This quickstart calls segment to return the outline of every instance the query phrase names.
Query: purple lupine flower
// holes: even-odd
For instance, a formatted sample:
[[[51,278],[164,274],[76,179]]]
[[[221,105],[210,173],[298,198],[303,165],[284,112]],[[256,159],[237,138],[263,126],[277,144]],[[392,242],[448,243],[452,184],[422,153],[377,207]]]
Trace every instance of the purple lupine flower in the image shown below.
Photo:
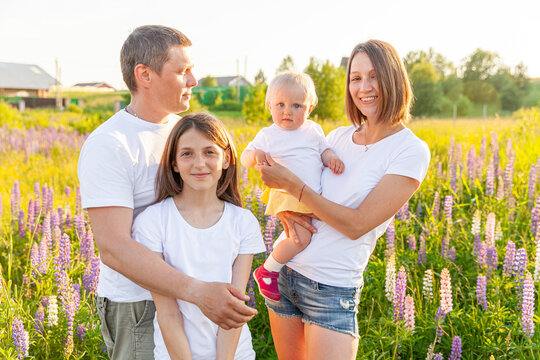
[[[33,233],[34,235],[35,216],[34,211],[34,200],[30,199],[28,204],[27,217],[27,228],[32,237]]]
[[[86,266],[83,276],[83,286],[87,294],[95,294],[97,286],[99,275],[99,266],[100,262],[99,257],[94,257]]]
[[[536,200],[536,204],[532,211],[531,212],[531,231],[534,237],[538,234],[540,226],[540,196],[538,196]]]
[[[388,253],[390,254],[395,252],[395,229],[393,219],[388,226],[386,232],[386,248]]]
[[[477,258],[477,262],[480,266],[484,266],[486,265],[487,257],[487,246],[485,242],[483,241],[481,241],[478,249]]]
[[[486,177],[486,186],[485,184],[486,192],[486,196],[493,196],[494,192],[495,178],[494,168],[492,164],[490,163],[487,168]]]
[[[416,207],[416,217],[419,219],[422,215],[423,210],[422,206],[422,202],[419,200]]]
[[[72,285],[73,298],[73,302],[74,308],[75,313],[77,313],[80,307],[80,284],[76,283]]]
[[[269,216],[266,222],[264,234],[264,241],[267,251],[267,255],[268,255],[272,252],[273,248],[273,243],[275,236],[276,225],[277,221],[277,217],[273,216]]]
[[[66,212],[64,227],[66,229],[71,229],[71,215],[68,209]]]
[[[452,222],[452,207],[453,199],[452,195],[446,195],[444,201],[444,213],[446,221],[451,224]]]
[[[437,353],[433,354],[432,360],[444,360],[443,354],[439,352],[440,353]]]
[[[91,260],[95,255],[95,250],[94,246],[93,233],[90,231],[87,232],[83,235],[80,246],[81,256],[81,260],[85,262],[87,262]]]
[[[479,155],[477,159],[478,161],[478,163],[477,168],[479,172],[483,171],[484,166],[486,158],[486,147],[487,140],[485,134],[482,138],[480,147],[479,151]]]
[[[409,250],[414,251],[416,251],[417,245],[416,238],[414,234],[409,234],[408,237],[408,246]]]
[[[502,200],[504,197],[504,188],[503,179],[502,177],[498,177],[497,182],[497,200]]]
[[[414,331],[415,327],[415,307],[413,298],[409,295],[407,295],[405,299],[404,316],[404,328],[411,331]]]
[[[496,247],[490,247],[487,249],[486,258],[486,263],[488,268],[488,272],[490,275],[493,271],[497,269],[498,265],[498,255]]]
[[[427,259],[426,252],[426,248],[425,237],[424,233],[421,233],[419,239],[420,244],[419,246],[418,259],[418,263],[419,265],[423,265],[426,264],[426,257]]]
[[[249,300],[247,304],[248,306],[252,308],[257,309],[256,303],[254,290],[255,286],[255,283],[253,277],[254,276],[250,276],[250,279],[248,283],[248,295],[250,299]]]
[[[448,252],[449,248],[450,238],[448,233],[446,233],[442,240],[441,245],[441,256],[446,257],[448,256]]]
[[[518,293],[518,297],[521,292],[522,287],[526,269],[527,269],[527,253],[525,248],[521,248],[517,250],[512,268],[512,274],[515,278],[515,282],[517,283]]]
[[[23,322],[14,316],[12,324],[12,335],[13,343],[16,349],[17,353],[17,359],[20,359],[24,357],[28,356],[29,344],[29,337],[28,333],[24,328]]]
[[[76,236],[80,239],[83,236],[84,232],[84,228],[82,216],[76,215],[74,215],[73,218],[73,228],[74,226]]]
[[[18,228],[19,232],[18,234],[20,238],[24,238],[26,236],[25,225],[25,215],[24,210],[20,209],[19,211],[18,224]]]
[[[408,201],[397,211],[399,212],[395,216],[399,219],[397,220],[405,221],[408,219],[409,205],[409,201]]]
[[[481,242],[481,236],[479,233],[474,235],[474,236],[473,255],[477,256],[480,250]]]
[[[434,197],[433,204],[433,208],[432,213],[435,220],[437,220],[438,215],[440,210],[440,199],[439,192],[435,192]]]
[[[64,212],[62,206],[59,206],[57,210],[57,216],[60,228],[61,227],[63,226],[64,218]]]
[[[524,282],[523,287],[523,291],[521,311],[521,320],[522,328],[525,334],[528,338],[532,338],[534,334],[534,323],[533,316],[534,318],[535,296],[535,290],[531,274],[527,271]]]
[[[82,213],[81,196],[80,190],[80,186],[78,185],[76,188],[76,214],[81,215]]]
[[[18,180],[16,180],[13,185],[11,192],[11,196],[10,201],[12,218],[16,219],[19,215],[20,206],[21,198],[20,188]]]
[[[44,320],[45,316],[44,307],[40,304],[35,314],[35,324],[34,326],[36,331],[41,334],[43,332],[44,326]]]
[[[529,175],[528,188],[528,206],[529,208],[533,206],[534,201],[536,184],[537,176],[537,169],[535,165],[533,164],[530,169]]]
[[[458,336],[454,336],[452,343],[451,353],[449,359],[450,360],[459,360],[461,359],[462,349],[462,342],[460,337]]]
[[[33,273],[37,270],[39,272],[38,268],[40,263],[40,255],[38,247],[36,243],[32,243],[32,245],[30,253],[30,259],[32,268],[37,269],[32,271],[34,272]]]
[[[34,182],[34,194],[36,199],[42,198],[41,197],[41,190],[40,183],[38,182]]]
[[[446,313],[441,306],[437,310],[435,317],[435,322],[437,323],[436,330],[436,342],[440,343],[443,335],[442,324],[444,323],[446,314]]]
[[[81,341],[85,341],[84,340],[86,336],[86,329],[85,324],[79,324],[77,327],[76,331],[76,335]]]
[[[248,174],[248,168],[241,166],[242,178],[242,184],[244,187],[248,187],[249,183]]]
[[[261,197],[263,193],[263,191],[259,188],[257,187],[255,191],[256,196],[255,196],[257,204],[257,218],[261,221],[263,218],[265,212],[266,206],[266,204],[262,201]]]
[[[442,174],[442,162],[438,162],[437,164],[436,171],[437,178],[441,178]]]
[[[403,318],[403,313],[405,296],[407,283],[407,277],[404,266],[401,266],[398,272],[396,283],[396,287],[394,296],[393,300],[394,314],[394,322],[400,322]]]
[[[53,211],[50,216],[50,227],[53,229],[58,227],[59,228],[61,223],[60,222],[59,216],[57,212]]]
[[[469,182],[471,182],[475,179],[476,175],[476,169],[475,165],[476,161],[476,151],[474,145],[471,145],[468,152],[467,167],[467,178]]]
[[[448,255],[448,259],[452,261],[453,262],[455,262],[456,254],[456,250],[454,246],[451,246],[453,247],[449,250]]]
[[[505,168],[504,177],[504,193],[507,197],[511,195],[513,187],[513,183],[514,163],[514,159],[510,158],[507,163]]]
[[[71,244],[70,239],[68,235],[64,233],[61,237],[60,239],[58,253],[58,259],[63,269],[69,269],[71,266]]]
[[[69,288],[64,288],[64,291],[61,296],[63,309],[66,316],[67,324],[67,334],[65,343],[64,354],[67,358],[72,353],[73,349],[73,331],[75,311],[75,307],[73,297],[73,290]]]
[[[71,193],[71,188],[69,186],[65,186],[64,191],[65,196],[69,198]]]
[[[486,287],[487,281],[486,276],[482,275],[478,275],[477,280],[476,291],[477,301],[486,311],[488,307],[486,295]]]

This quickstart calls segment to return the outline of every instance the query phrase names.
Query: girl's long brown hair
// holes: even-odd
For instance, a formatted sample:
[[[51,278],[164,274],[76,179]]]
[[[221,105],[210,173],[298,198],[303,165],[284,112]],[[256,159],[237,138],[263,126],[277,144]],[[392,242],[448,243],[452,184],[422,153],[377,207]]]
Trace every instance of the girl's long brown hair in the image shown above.
[[[236,150],[228,132],[225,127],[217,118],[210,114],[206,113],[192,113],[183,117],[173,128],[167,140],[158,170],[156,178],[155,187],[157,197],[156,202],[159,202],[169,197],[175,196],[181,192],[183,188],[183,181],[179,174],[173,168],[173,163],[175,160],[178,142],[181,136],[188,130],[193,128],[199,131],[203,134],[213,143],[220,147],[224,152],[229,154],[230,159],[230,163],[227,169],[223,169],[222,174],[218,182],[216,194],[219,199],[229,202],[237,206],[241,206],[241,199],[238,185],[237,158]]]

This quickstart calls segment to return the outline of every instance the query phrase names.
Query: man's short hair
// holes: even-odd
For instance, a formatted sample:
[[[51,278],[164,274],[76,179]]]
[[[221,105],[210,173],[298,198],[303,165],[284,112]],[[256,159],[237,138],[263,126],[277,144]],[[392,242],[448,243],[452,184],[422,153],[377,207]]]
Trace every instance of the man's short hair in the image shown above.
[[[145,65],[160,74],[164,64],[169,58],[169,49],[174,46],[192,46],[191,41],[181,32],[173,28],[157,25],[147,25],[136,28],[125,41],[122,47],[120,57],[122,76],[130,92],[135,93],[137,90],[137,86],[134,71],[135,67],[139,64]]]

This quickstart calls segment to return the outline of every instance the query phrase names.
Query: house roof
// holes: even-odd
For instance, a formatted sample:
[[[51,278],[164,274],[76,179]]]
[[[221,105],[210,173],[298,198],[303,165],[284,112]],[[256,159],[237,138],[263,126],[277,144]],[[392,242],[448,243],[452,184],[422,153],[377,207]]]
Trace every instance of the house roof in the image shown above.
[[[242,76],[222,76],[220,77],[213,77],[215,78],[218,85],[216,86],[229,86],[231,82],[235,80],[235,79],[239,79],[240,82],[244,82],[248,85],[252,84],[246,79]],[[199,79],[199,83],[200,83],[202,79]]]
[[[86,83],[77,83],[72,86],[75,87],[95,87],[102,88],[104,87],[114,89],[114,88],[105,82],[90,82]]]
[[[57,81],[40,67],[38,65],[0,62],[0,88],[19,89],[30,89],[34,90],[39,89],[50,89],[51,85],[55,84]]]

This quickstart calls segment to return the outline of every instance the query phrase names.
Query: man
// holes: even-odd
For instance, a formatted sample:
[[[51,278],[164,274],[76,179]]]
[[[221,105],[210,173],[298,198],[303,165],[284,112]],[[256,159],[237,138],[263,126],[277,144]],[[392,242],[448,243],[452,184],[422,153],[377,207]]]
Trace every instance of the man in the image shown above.
[[[123,77],[132,95],[131,103],[100,126],[87,139],[81,151],[78,168],[83,208],[87,209],[101,259],[97,303],[105,343],[111,359],[153,359],[153,321],[155,310],[149,290],[190,302],[198,306],[207,317],[225,329],[239,327],[252,318],[257,312],[244,304],[248,297],[230,284],[202,282],[180,273],[130,237],[133,219],[155,199],[154,181],[166,138],[179,117],[175,114],[188,110],[192,87],[198,84],[192,72],[193,65],[189,53],[191,41],[178,30],[162,26],[143,26],[134,30],[126,40],[121,51],[121,65]]]

